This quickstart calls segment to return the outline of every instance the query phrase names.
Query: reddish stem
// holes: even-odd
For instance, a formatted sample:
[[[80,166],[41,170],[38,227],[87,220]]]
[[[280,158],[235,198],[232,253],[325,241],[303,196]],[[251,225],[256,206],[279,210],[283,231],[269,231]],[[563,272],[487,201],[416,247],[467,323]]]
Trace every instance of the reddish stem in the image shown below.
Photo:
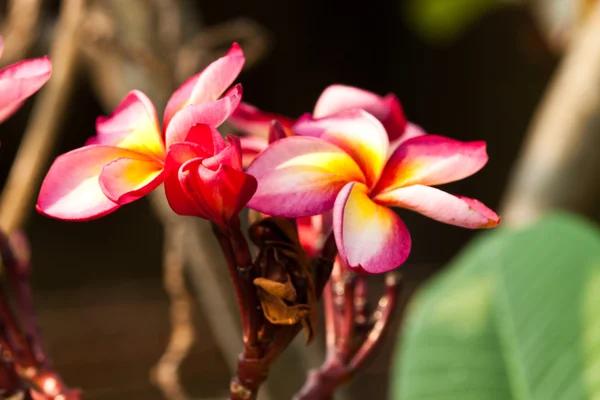
[[[386,288],[385,293],[380,299],[377,309],[373,314],[373,318],[376,322],[365,335],[364,329],[356,329],[366,325],[360,318],[366,311],[366,285],[363,277],[356,277],[350,274],[344,274],[337,264],[326,288],[325,314],[327,331],[327,355],[324,363],[320,368],[310,372],[304,385],[295,398],[297,400],[327,400],[332,398],[336,389],[351,379],[359,369],[363,368],[366,362],[374,353],[381,342],[384,333],[389,330],[391,318],[398,301],[400,284],[398,276],[391,274],[386,277]],[[335,301],[327,301],[328,295],[333,298],[337,295],[336,299],[341,303],[340,307],[336,307]],[[327,291],[332,287],[337,287],[339,291],[331,290]]]
[[[229,272],[233,283],[240,312],[243,333],[244,349],[243,353],[239,355],[237,372],[230,385],[230,400],[244,400],[255,399],[261,384],[265,381],[268,375],[268,364],[262,358],[263,352],[258,339],[258,334],[262,324],[262,314],[256,289],[253,283],[254,279],[250,252],[246,241],[239,227],[239,223],[235,223],[224,228],[213,224],[213,231],[218,240],[227,263]]]

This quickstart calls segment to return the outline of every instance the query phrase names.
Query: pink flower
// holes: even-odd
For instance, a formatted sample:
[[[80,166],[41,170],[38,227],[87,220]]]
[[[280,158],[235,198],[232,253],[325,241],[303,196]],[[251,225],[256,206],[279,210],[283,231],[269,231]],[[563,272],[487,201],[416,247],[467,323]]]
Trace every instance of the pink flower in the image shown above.
[[[108,214],[123,205],[139,199],[153,190],[164,181],[167,149],[187,138],[197,124],[219,125],[226,120],[241,100],[241,86],[237,85],[221,96],[237,77],[243,66],[245,59],[240,47],[235,43],[226,55],[211,64],[201,72],[188,80],[172,95],[165,109],[163,129],[160,129],[156,110],[148,98],[140,91],[131,91],[109,118],[100,117],[97,121],[97,136],[89,140],[84,147],[72,151],[57,158],[43,181],[37,205],[39,212],[52,217],[67,220],[89,220]],[[198,140],[206,139],[192,134]]]
[[[287,137],[298,133],[294,126],[310,119],[317,119],[335,114],[342,111],[357,109],[362,109],[373,115],[383,124],[390,141],[390,149],[397,147],[402,141],[426,134],[421,128],[407,121],[398,98],[393,94],[389,94],[383,97],[371,92],[355,87],[336,84],[326,88],[318,99],[312,114],[305,114],[295,121],[287,117],[262,111],[246,103],[241,103],[231,116],[229,122],[237,129],[246,135],[242,140],[244,165],[249,165],[251,161],[273,141],[269,136],[271,122],[277,119]]]
[[[45,57],[21,61],[6,67],[0,70],[0,122],[4,121],[15,113],[23,104],[25,100],[36,92],[49,80],[52,70],[52,66],[49,57]],[[3,48],[2,38],[0,36],[0,55],[2,54]]]
[[[258,189],[247,206],[258,211],[276,216],[295,218],[321,214],[333,210],[333,228],[340,257],[351,268],[371,273],[382,273],[398,267],[406,260],[410,251],[411,241],[408,231],[400,218],[390,207],[400,207],[415,211],[442,222],[468,228],[489,228],[497,225],[500,219],[495,213],[476,200],[452,195],[432,187],[466,178],[481,169],[488,160],[484,142],[462,142],[435,135],[422,135],[403,141],[389,156],[390,140],[382,123],[370,114],[361,110],[351,110],[314,120],[308,119],[297,124],[294,129],[298,135],[281,139],[271,145],[253,161],[247,171],[258,180]]]

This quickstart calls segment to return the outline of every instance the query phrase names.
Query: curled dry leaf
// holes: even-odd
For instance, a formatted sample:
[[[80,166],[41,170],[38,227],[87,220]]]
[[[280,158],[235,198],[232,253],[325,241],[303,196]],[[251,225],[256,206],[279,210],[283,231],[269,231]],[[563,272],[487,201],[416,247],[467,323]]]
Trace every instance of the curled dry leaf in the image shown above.
[[[292,325],[300,323],[303,327],[308,343],[312,340],[317,321],[316,296],[310,261],[299,241],[295,226],[291,221],[281,218],[269,217],[254,223],[250,229],[250,237],[260,250],[254,265],[258,276],[253,282],[256,286],[265,317],[272,325]]]

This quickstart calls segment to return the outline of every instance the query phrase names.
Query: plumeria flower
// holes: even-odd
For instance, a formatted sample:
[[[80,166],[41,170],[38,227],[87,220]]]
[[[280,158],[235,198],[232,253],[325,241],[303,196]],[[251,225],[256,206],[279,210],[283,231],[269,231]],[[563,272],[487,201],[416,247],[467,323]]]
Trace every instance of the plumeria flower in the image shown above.
[[[39,58],[26,60],[15,63],[0,70],[0,123],[4,121],[15,113],[23,104],[25,100],[36,92],[49,80],[52,70],[51,62],[49,56]],[[3,51],[3,42],[0,36],[0,57]]]
[[[159,124],[156,111],[150,100],[140,91],[131,91],[110,116],[97,118],[97,136],[88,140],[85,146],[60,156],[55,160],[42,184],[37,206],[41,213],[55,218],[67,220],[88,220],[106,215],[123,205],[139,199],[153,190],[164,181],[167,151],[172,145],[184,141],[197,124],[219,125],[226,120],[241,100],[241,85],[236,85],[222,97],[221,96],[237,77],[243,66],[245,59],[240,47],[235,43],[226,55],[211,64],[201,72],[188,80],[172,95],[166,106],[162,131]]]
[[[485,142],[462,142],[435,135],[423,135],[404,141],[389,155],[390,140],[382,123],[364,110],[353,110],[314,120],[307,120],[294,126],[299,135],[281,139],[271,145],[253,161],[247,171],[259,181],[257,191],[248,204],[250,208],[275,216],[297,218],[320,214],[333,210],[333,231],[340,256],[344,263],[355,270],[371,273],[382,273],[398,267],[405,261],[410,251],[411,243],[409,232],[401,219],[390,207],[398,207],[412,210],[444,223],[470,228],[489,228],[497,225],[501,218],[477,200],[453,195],[432,187],[466,178],[481,169],[488,161]]]
[[[390,141],[389,152],[393,150],[403,141],[413,137],[425,135],[425,131],[417,125],[407,121],[401,105],[396,95],[390,94],[383,96],[358,88],[350,86],[335,84],[326,88],[317,101],[312,114],[305,114],[295,121],[287,117],[262,111],[251,105],[241,102],[228,121],[245,135],[241,140],[243,151],[243,163],[247,167],[255,157],[267,148],[269,144],[281,138],[306,133],[295,129],[295,124],[301,124],[308,120],[322,118],[345,110],[362,109],[370,113],[378,119],[383,125]],[[314,256],[320,251],[325,239],[331,230],[331,215],[312,216],[296,220],[301,243],[309,255]],[[273,121],[278,121],[274,126]]]
[[[214,127],[207,125],[196,125],[190,130],[185,142],[174,143],[170,147],[167,155],[165,188],[170,206],[177,214],[194,216],[210,220],[225,227],[233,223],[237,223],[237,217],[242,209],[255,192],[257,184],[255,178],[243,172],[240,139],[229,134],[224,141],[221,135]]]
[[[294,127],[295,123],[301,123],[307,120],[325,117],[347,110],[362,109],[376,117],[383,125],[388,135],[391,144],[390,149],[397,147],[402,141],[426,134],[420,127],[407,121],[401,105],[397,97],[393,93],[383,96],[358,88],[350,86],[335,84],[326,88],[317,101],[312,114],[305,114],[295,121],[287,117],[262,111],[254,106],[242,102],[227,121],[245,135],[242,139],[244,166],[248,164],[274,140],[270,136],[272,120],[278,120],[286,136],[291,136],[298,133]]]

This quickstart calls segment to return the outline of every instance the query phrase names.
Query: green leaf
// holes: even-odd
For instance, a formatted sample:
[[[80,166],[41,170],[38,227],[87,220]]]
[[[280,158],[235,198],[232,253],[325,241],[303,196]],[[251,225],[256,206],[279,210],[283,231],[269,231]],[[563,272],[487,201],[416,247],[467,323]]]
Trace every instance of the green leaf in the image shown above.
[[[410,0],[407,5],[407,14],[409,22],[417,32],[426,39],[437,42],[445,42],[453,40],[486,13],[500,6],[511,4],[518,4],[522,0]]]
[[[420,291],[410,309],[396,358],[392,398],[404,400],[468,400],[472,399],[557,400],[600,399],[600,233],[597,228],[578,218],[564,214],[556,214],[525,230],[496,230],[482,235],[465,250],[445,272]]]

